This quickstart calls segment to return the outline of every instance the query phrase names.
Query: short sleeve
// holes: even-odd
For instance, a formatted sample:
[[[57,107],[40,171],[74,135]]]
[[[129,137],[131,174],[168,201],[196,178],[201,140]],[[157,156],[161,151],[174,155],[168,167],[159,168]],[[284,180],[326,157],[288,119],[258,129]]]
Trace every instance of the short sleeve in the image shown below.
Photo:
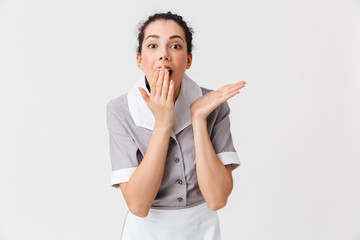
[[[119,117],[109,103],[107,106],[107,127],[109,131],[109,139],[110,155],[112,171],[111,176],[111,186],[117,188],[121,187],[118,185],[123,182],[128,182],[131,176],[138,166],[141,154],[135,142],[121,122]]]
[[[230,130],[230,117],[229,119],[230,109],[228,104],[226,101],[220,105],[220,108],[211,133],[210,138],[212,142],[214,149],[216,153],[219,158],[223,163],[225,165],[231,164],[233,170],[237,168],[241,164],[236,151],[233,144],[232,136]]]

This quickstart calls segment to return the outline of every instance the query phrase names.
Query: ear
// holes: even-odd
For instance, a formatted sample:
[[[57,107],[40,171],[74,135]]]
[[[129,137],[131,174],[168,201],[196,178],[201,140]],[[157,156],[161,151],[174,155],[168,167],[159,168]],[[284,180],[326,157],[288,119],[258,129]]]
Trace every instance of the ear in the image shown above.
[[[142,69],[142,58],[140,53],[137,53],[136,57],[137,61],[137,66],[138,64],[139,69]]]
[[[187,55],[187,60],[186,69],[189,69],[192,63],[192,53],[191,53]]]

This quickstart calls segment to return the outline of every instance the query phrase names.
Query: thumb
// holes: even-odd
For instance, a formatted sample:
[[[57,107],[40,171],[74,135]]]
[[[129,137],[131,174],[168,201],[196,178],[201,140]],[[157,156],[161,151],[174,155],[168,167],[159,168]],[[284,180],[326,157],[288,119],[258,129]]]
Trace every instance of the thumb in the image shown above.
[[[138,88],[140,92],[142,97],[146,103],[147,104],[148,104],[149,98],[149,97],[144,89],[140,87],[138,87]]]

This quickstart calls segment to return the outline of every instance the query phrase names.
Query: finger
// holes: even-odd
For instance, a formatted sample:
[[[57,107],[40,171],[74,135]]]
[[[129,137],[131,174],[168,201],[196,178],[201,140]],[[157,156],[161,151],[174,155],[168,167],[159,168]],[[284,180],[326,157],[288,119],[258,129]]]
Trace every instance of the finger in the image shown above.
[[[240,92],[239,90],[235,90],[233,91],[226,93],[228,94],[223,95],[221,99],[222,101],[223,102],[224,102],[231,98],[240,93]]]
[[[241,84],[239,83],[243,84],[246,84],[246,81],[242,80],[241,81],[234,83],[237,84]]]
[[[167,97],[167,101],[173,101],[174,99],[174,81],[172,80],[170,80],[170,84]]]
[[[158,79],[159,73],[159,69],[156,69],[154,75],[153,74],[153,78],[150,88],[151,88],[151,92],[150,94],[152,97],[155,96],[156,92],[156,84]]]
[[[165,74],[162,88],[162,92],[161,96],[165,98],[166,99],[168,91],[169,85],[169,72],[166,68],[165,70]]]
[[[226,86],[234,86],[237,85],[235,86],[240,85],[244,85],[247,83],[244,81],[240,81],[235,83],[233,83]]]
[[[224,92],[230,91],[237,88],[240,88],[241,86],[240,82],[238,82],[236,83],[228,84],[223,86],[218,89],[219,91]]]
[[[244,81],[241,81],[228,85],[232,87],[235,86],[245,86],[246,82]]]
[[[162,66],[161,70],[160,68],[159,76],[158,80],[156,84],[156,96],[157,94],[160,98],[161,94],[162,87],[164,76],[164,72],[165,74],[164,69],[166,69]]]
[[[227,89],[226,92],[228,92],[239,91],[242,87],[242,85],[237,85],[233,86]]]
[[[237,89],[238,90],[245,86],[244,83],[244,81],[240,81],[240,82],[228,85],[228,87],[227,91],[232,91]]]
[[[246,82],[244,81],[239,81],[241,82],[236,83],[242,87],[240,88],[245,87]]]
[[[139,87],[138,88],[140,92],[142,97],[146,103],[147,105],[149,101],[149,96],[145,90],[143,88]]]

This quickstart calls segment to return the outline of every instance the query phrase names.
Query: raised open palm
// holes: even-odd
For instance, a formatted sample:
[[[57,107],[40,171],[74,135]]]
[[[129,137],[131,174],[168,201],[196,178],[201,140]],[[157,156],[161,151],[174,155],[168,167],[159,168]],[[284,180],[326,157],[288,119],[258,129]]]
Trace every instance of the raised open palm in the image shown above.
[[[191,113],[192,119],[198,119],[202,120],[206,119],[209,114],[217,107],[224,102],[230,98],[241,92],[239,90],[245,86],[246,82],[245,81],[241,81],[236,83],[225,85],[216,90],[210,92],[194,101],[191,105]]]

